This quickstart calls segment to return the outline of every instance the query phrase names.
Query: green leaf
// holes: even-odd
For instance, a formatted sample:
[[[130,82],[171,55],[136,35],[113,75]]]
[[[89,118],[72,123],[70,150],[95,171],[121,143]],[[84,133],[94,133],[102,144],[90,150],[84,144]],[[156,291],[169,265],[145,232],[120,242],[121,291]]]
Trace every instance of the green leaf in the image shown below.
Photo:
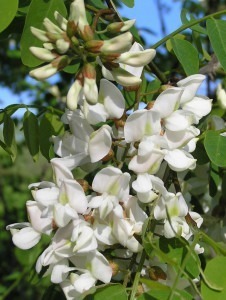
[[[218,188],[220,181],[219,170],[217,166],[212,163],[210,163],[209,181],[209,193],[211,197],[214,197],[216,194],[218,190]]]
[[[192,154],[195,159],[197,159],[197,164],[201,165],[205,164],[209,162],[209,158],[206,152],[204,145],[202,141],[198,141],[196,145],[196,149],[195,150]]]
[[[150,291],[147,292],[143,294],[136,299],[141,300],[168,300],[171,295],[172,298],[170,299],[177,300],[192,300],[193,298],[194,297],[186,292],[186,291],[174,289],[174,291],[168,286],[162,284],[162,285],[157,288],[153,287],[150,286],[150,280],[144,280],[144,282],[142,278],[141,282],[145,283],[147,286],[151,288]]]
[[[199,268],[200,262],[199,258],[195,252],[189,249],[189,252],[188,249],[189,245],[187,241],[185,239],[181,238],[174,238],[168,239],[162,236],[159,240],[159,247],[162,252],[168,255],[167,256],[167,257],[174,261],[176,265],[177,267],[177,265],[181,266],[183,262],[183,261],[186,257],[186,263],[185,270],[189,275],[192,278],[196,278],[199,274],[200,273]]]
[[[57,135],[62,135],[64,132],[64,126],[62,122],[61,121],[59,116],[51,112],[46,112],[43,116],[40,123],[40,129],[39,133],[40,147],[41,152],[45,158],[46,157],[49,161],[51,154],[51,145],[50,138],[54,135],[59,136]]]
[[[182,9],[181,14],[181,20],[183,24],[187,24],[191,23],[191,22],[196,20],[196,18],[186,9]],[[207,34],[206,30],[202,27],[199,25],[197,24],[192,26],[191,25],[190,29],[197,32],[205,35]],[[190,19],[187,18],[188,15]]]
[[[185,40],[177,39],[172,37],[171,41],[173,49],[175,54],[182,66],[187,76],[198,73],[199,65],[199,61],[198,52],[191,43]]]
[[[108,285],[103,288],[97,289],[97,292],[96,290],[95,294],[87,296],[85,299],[86,300],[117,300],[127,300],[128,298],[125,287],[123,285],[119,284],[110,284],[112,285]]]
[[[134,0],[121,0],[121,2],[123,2],[126,6],[131,8],[134,7]]]
[[[226,138],[220,135],[219,132],[211,130],[210,130],[206,132],[204,143],[204,146],[206,150],[208,156],[211,161],[217,166],[222,167],[226,167],[226,154],[225,156],[226,150]]]
[[[208,21],[207,19],[207,32],[213,49],[222,67],[223,67],[224,71],[226,71],[226,38],[225,40],[226,32],[226,21],[224,20],[209,19]]]
[[[80,63],[78,62],[74,64],[71,64],[67,66],[63,69],[64,72],[72,74],[76,74],[80,66]]]
[[[5,150],[8,152],[10,152],[11,157],[13,161],[15,160],[17,152],[17,147],[15,139],[15,125],[13,120],[5,113],[4,117],[3,134],[5,144],[7,147]]]
[[[223,290],[222,291],[218,291],[210,288],[203,280],[201,283],[201,292],[203,299],[204,300],[221,300],[226,299],[226,267],[225,269],[226,263],[226,257],[220,256],[218,256],[208,262],[205,269],[204,274],[209,283],[214,287],[215,286],[218,288],[222,288]]]
[[[34,46],[41,47],[43,43],[31,34],[30,28],[31,26],[35,27],[39,29],[43,29],[42,23],[44,18],[48,18],[56,24],[54,17],[54,12],[57,11],[65,17],[67,13],[64,1],[60,0],[32,0],[26,19],[24,28],[21,39],[21,56],[23,64],[30,67],[35,67],[41,64],[43,61],[40,60],[33,56],[28,47]]]
[[[0,3],[0,32],[1,32],[6,28],[7,28],[14,18],[17,12],[18,6],[18,0],[9,0],[11,1],[5,0],[1,0]]]
[[[144,95],[142,98],[142,101],[146,103],[147,103],[153,100],[154,96],[154,94],[155,96],[157,92],[158,94],[158,91],[161,85],[161,82],[157,79],[154,80],[150,82],[148,82]]]
[[[23,122],[23,127],[25,139],[28,149],[33,158],[34,161],[37,161],[39,156],[39,126],[37,117],[31,112],[27,110],[24,115]]]
[[[226,198],[226,173],[224,173],[222,178],[222,182],[221,186],[222,190],[222,195],[225,200]]]

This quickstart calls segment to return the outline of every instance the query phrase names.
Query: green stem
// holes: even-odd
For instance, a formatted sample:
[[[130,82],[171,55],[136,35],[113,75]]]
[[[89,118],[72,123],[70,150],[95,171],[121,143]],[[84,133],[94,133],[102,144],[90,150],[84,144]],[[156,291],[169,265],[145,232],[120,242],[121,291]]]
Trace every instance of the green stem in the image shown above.
[[[168,40],[174,36],[182,31],[186,30],[187,29],[212,17],[221,16],[219,15],[226,14],[226,10],[222,10],[222,11],[217,12],[204,17],[188,23],[183,25],[176,30],[174,31],[170,34],[166,36],[158,42],[156,43],[152,46],[149,48],[155,49],[162,45],[163,44]]]
[[[162,83],[167,83],[168,81],[168,80],[164,73],[161,71],[160,70],[156,65],[157,64],[155,64],[151,61],[148,65],[153,73],[155,74]]]
[[[213,249],[216,253],[216,254],[220,254],[226,256],[226,249],[225,249],[219,244],[218,244],[210,237],[205,233],[201,231],[200,230],[200,235],[203,241],[204,242],[212,247]]]
[[[138,269],[136,273],[133,285],[132,290],[130,297],[130,300],[134,300],[135,299],[138,287],[141,273],[144,262],[146,258],[146,254],[145,250],[143,250],[141,256],[140,263],[139,261]]]

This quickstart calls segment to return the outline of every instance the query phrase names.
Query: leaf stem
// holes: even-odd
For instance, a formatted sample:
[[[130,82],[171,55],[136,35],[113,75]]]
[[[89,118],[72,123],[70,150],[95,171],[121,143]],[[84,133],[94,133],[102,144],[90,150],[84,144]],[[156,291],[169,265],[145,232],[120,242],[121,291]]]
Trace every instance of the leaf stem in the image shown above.
[[[183,25],[176,30],[174,31],[170,34],[166,36],[158,42],[151,46],[150,48],[155,49],[162,45],[163,44],[168,40],[174,36],[182,31],[183,31],[201,22],[213,17],[219,16],[223,14],[226,14],[226,10],[222,10],[222,11],[217,12],[204,17],[188,23]]]

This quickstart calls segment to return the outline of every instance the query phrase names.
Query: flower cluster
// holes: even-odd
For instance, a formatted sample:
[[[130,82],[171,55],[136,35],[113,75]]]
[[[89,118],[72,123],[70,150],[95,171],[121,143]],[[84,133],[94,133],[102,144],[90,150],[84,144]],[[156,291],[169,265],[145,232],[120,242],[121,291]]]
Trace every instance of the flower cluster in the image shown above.
[[[90,105],[98,102],[98,91],[96,79],[96,67],[101,64],[103,75],[107,78],[115,81],[124,86],[139,86],[141,82],[139,71],[133,71],[133,68],[142,67],[148,63],[154,58],[156,51],[153,49],[144,50],[141,45],[136,45],[132,47],[133,35],[128,31],[133,25],[136,20],[131,20],[109,24],[105,30],[115,36],[107,40],[97,39],[92,28],[87,21],[84,0],[74,0],[71,5],[69,19],[67,20],[60,14],[56,11],[54,15],[57,23],[55,24],[47,18],[44,19],[43,25],[46,31],[31,27],[32,34],[43,42],[43,48],[37,47],[30,47],[31,52],[38,58],[49,63],[30,72],[31,76],[39,80],[45,79],[53,75],[79,59],[81,66],[75,77],[75,81],[72,85],[67,96],[67,107],[72,110],[76,109],[81,91]]]
[[[169,87],[144,109],[134,110],[131,114],[126,114],[124,97],[121,92],[111,80],[124,84],[135,85],[139,84],[143,65],[153,58],[153,51],[142,50],[139,44],[134,44],[131,52],[122,53],[131,47],[131,33],[121,34],[107,41],[97,41],[93,39],[93,33],[86,19],[83,0],[76,0],[72,3],[69,22],[56,12],[55,16],[60,28],[47,20],[43,21],[47,32],[32,29],[33,33],[43,41],[44,49],[31,49],[36,56],[39,52],[47,55],[50,64],[35,70],[30,74],[41,79],[53,74],[60,68],[58,64],[53,71],[56,60],[59,62],[66,57],[70,60],[68,52],[76,47],[86,53],[86,59],[92,54],[97,54],[93,63],[84,63],[68,93],[68,106],[61,120],[70,128],[61,136],[54,136],[52,140],[57,157],[51,160],[55,182],[43,181],[29,185],[33,198],[26,203],[29,222],[12,224],[7,227],[12,233],[13,243],[21,249],[29,249],[39,242],[43,234],[51,237],[50,243],[37,260],[36,269],[39,274],[44,269],[44,276],[50,275],[51,281],[61,285],[67,299],[82,299],[88,294],[94,292],[97,281],[108,283],[112,280],[121,280],[129,258],[134,253],[139,253],[143,250],[142,237],[147,227],[143,225],[149,221],[155,220],[155,226],[152,233],[154,237],[164,236],[168,238],[180,236],[190,241],[193,235],[190,224],[200,227],[202,223],[202,217],[197,213],[193,212],[180,191],[166,189],[162,174],[167,169],[177,172],[195,169],[196,162],[191,153],[195,149],[199,130],[195,125],[211,111],[211,99],[195,95],[205,76],[199,74],[190,76],[178,82],[176,87]],[[95,63],[101,63],[104,77],[96,86]],[[161,280],[167,285],[172,272],[169,266]],[[78,168],[84,172],[83,178],[75,178],[73,172]],[[129,24],[113,25],[121,30],[128,30]],[[142,273],[147,274],[150,266],[144,265]],[[203,251],[197,244],[195,250],[199,253]],[[126,70],[124,64],[128,65],[134,69]],[[118,64],[111,69],[108,64]]]

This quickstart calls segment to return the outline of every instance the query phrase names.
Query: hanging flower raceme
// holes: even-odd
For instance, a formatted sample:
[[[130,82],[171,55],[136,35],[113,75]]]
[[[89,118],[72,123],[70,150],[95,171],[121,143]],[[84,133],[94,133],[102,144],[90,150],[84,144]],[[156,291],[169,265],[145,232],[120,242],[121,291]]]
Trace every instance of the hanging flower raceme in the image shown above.
[[[45,62],[50,63],[31,71],[30,75],[38,80],[42,80],[48,78],[72,63],[77,59],[83,60],[82,61],[80,70],[76,73],[75,81],[72,85],[67,96],[68,109],[76,110],[80,91],[83,90],[86,101],[90,104],[95,104],[98,100],[98,92],[96,80],[96,73],[95,69],[99,61],[103,66],[103,73],[109,72],[113,75],[110,78],[125,86],[138,86],[141,82],[140,76],[137,76],[122,66],[129,66],[129,68],[141,68],[152,60],[156,53],[154,49],[150,49],[144,50],[142,46],[137,44],[131,48],[133,37],[131,33],[125,31],[129,30],[134,23],[134,20],[114,23],[107,26],[106,30],[117,36],[106,40],[94,39],[94,32],[87,20],[85,11],[84,0],[74,0],[71,5],[69,19],[67,20],[56,11],[54,15],[57,25],[47,18],[42,22],[46,31],[31,27],[32,34],[43,42],[43,48],[39,47],[30,47],[30,50],[36,57]]]

